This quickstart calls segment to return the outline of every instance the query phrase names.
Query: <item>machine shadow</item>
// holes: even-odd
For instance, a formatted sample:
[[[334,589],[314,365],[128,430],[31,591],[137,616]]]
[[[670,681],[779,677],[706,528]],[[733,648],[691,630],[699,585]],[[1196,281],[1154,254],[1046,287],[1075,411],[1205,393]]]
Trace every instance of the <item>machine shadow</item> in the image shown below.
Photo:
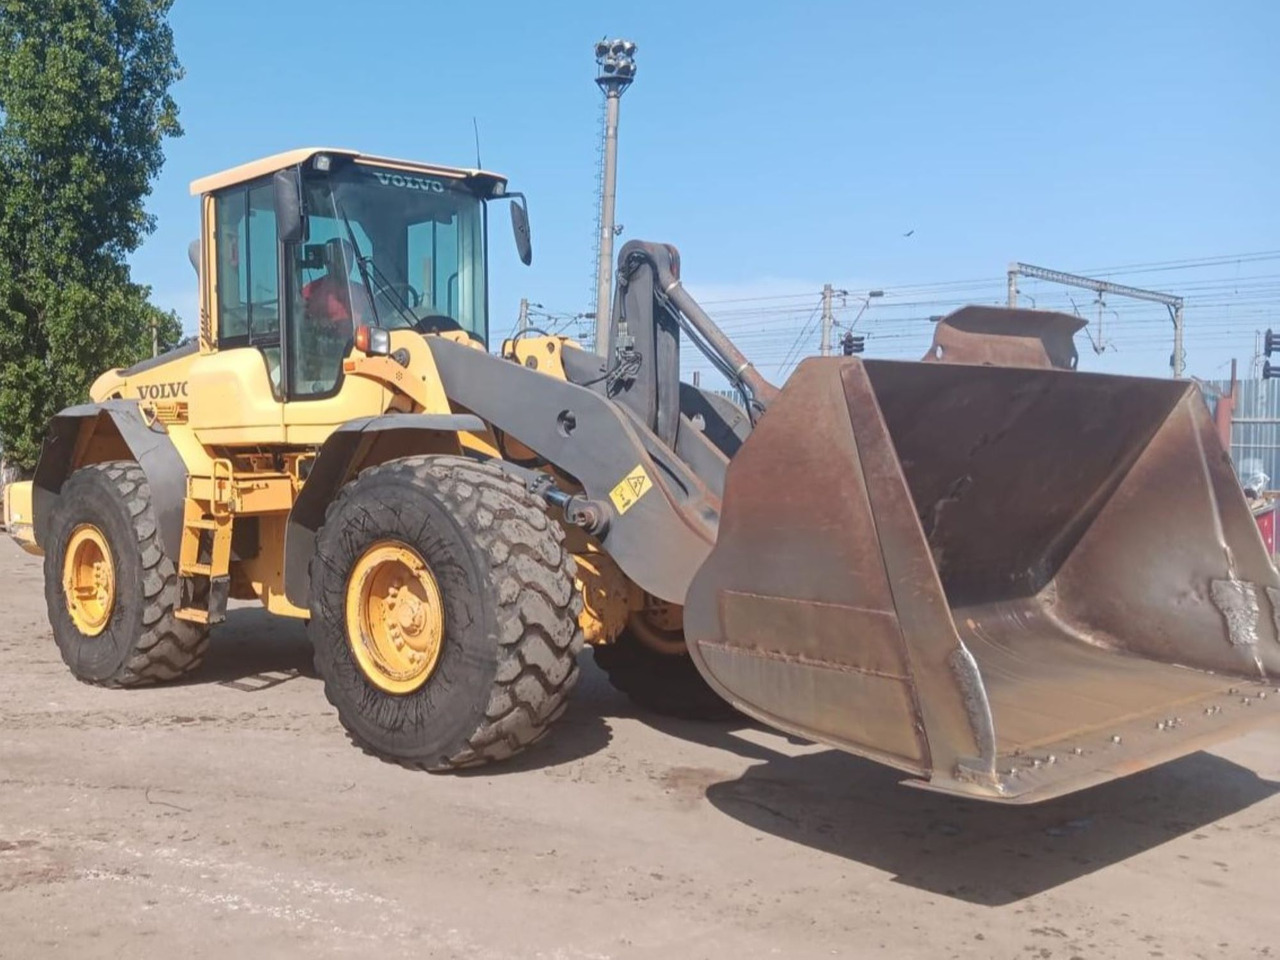
[[[451,776],[489,778],[553,768],[582,760],[608,747],[612,739],[612,731],[599,712],[591,706],[571,697],[564,712],[554,723],[546,735],[518,755],[502,761],[478,767],[454,771]]]
[[[304,622],[272,615],[260,607],[246,605],[229,609],[226,622],[213,629],[204,665],[189,678],[178,682],[194,684],[216,684],[247,693],[257,693],[299,678],[318,681]],[[578,658],[586,680],[570,698],[564,714],[555,721],[546,737],[515,757],[496,764],[455,772],[459,776],[493,776],[554,767],[580,760],[607,747],[613,736],[591,691],[598,679],[590,676],[595,670],[588,651]],[[579,697],[585,687],[587,695]]]
[[[579,679],[570,694],[563,714],[552,723],[545,736],[521,753],[509,759],[480,767],[456,771],[453,776],[486,778],[556,767],[585,759],[608,747],[614,737],[607,720],[613,713],[607,705],[621,696],[610,688],[602,673],[594,664],[591,652],[588,648],[578,655]]]
[[[297,620],[272,615],[260,607],[245,606],[229,609],[226,621],[211,630],[209,649],[203,664],[186,682],[193,684],[219,684],[248,692],[264,690],[301,677],[315,679],[311,645],[307,638],[305,624]]]
[[[1032,806],[1004,806],[942,795],[901,785],[901,773],[833,749],[792,758],[749,744],[723,730],[706,741],[765,760],[734,779],[709,786],[706,799],[721,812],[755,829],[893,874],[896,882],[977,905],[1002,906],[1044,892],[1183,836],[1198,837],[1198,830],[1279,793],[1280,784],[1264,780],[1248,769],[1210,753],[1197,753],[1134,775]],[[677,735],[690,734],[683,724]]]

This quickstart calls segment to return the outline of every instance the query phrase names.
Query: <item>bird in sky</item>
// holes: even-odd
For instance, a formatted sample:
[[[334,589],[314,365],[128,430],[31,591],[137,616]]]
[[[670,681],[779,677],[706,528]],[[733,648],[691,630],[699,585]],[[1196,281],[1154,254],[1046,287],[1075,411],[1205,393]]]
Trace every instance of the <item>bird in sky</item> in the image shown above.
[[[915,233],[914,228],[901,235],[905,238],[909,238]]]

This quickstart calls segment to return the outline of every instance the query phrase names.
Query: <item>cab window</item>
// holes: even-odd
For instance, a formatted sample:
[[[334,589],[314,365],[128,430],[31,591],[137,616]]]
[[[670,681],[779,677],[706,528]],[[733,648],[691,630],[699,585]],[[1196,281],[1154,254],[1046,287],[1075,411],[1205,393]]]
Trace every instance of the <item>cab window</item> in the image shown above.
[[[289,268],[290,317],[289,344],[293,373],[291,396],[295,399],[315,399],[332,395],[340,385],[343,360],[350,348],[355,324],[377,322],[370,291],[364,282],[364,273],[357,264],[357,255],[371,254],[373,244],[361,224],[340,221],[322,212],[308,215],[308,242],[292,247]],[[322,201],[312,198],[316,207],[323,211]]]
[[[278,247],[272,188],[269,182],[247,187],[238,187],[214,198],[218,255],[218,328],[220,345],[226,347],[252,343],[256,344],[279,343]]]
[[[355,163],[337,164],[327,174],[304,176],[303,191],[307,227],[305,241],[288,247],[285,279],[288,304],[289,397],[297,401],[334,395],[341,387],[343,364],[357,326],[367,324],[389,329],[415,329],[421,332],[464,331],[481,343],[487,343],[483,200],[460,182]]]

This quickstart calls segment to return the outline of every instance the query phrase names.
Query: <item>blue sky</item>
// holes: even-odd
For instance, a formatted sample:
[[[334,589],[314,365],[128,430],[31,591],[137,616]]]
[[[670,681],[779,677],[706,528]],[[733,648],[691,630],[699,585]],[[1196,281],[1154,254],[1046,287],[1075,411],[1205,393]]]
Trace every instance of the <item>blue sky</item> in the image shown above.
[[[818,342],[810,320],[825,281],[852,292],[885,289],[857,323],[869,336],[869,355],[918,356],[929,340],[929,315],[946,312],[952,301],[1000,299],[1009,260],[1079,271],[1279,250],[1280,3],[1040,3],[490,3],[179,0],[171,18],[186,77],[175,89],[187,135],[166,145],[167,163],[149,202],[160,228],[133,257],[134,275],[194,327],[195,288],[185,246],[196,235],[198,209],[186,186],[194,177],[293,146],[323,144],[459,165],[474,164],[473,117],[477,118],[485,167],[505,172],[530,198],[535,251],[533,268],[518,264],[502,216],[493,218],[491,317],[498,334],[509,328],[522,295],[559,314],[590,309],[599,105],[590,46],[606,33],[638,42],[638,80],[622,101],[618,219],[627,237],[673,242],[682,250],[685,279],[773,376],[793,345],[802,354]],[[1204,266],[1120,271],[1112,279],[1187,294],[1188,370],[1214,377],[1231,355],[1248,363],[1255,328],[1280,325],[1280,255]],[[1083,351],[1085,368],[1163,375],[1168,372],[1169,324],[1161,308],[1109,300],[1102,306],[1106,352]],[[1065,289],[1026,283],[1038,306],[1072,309]],[[1070,291],[1079,310],[1096,321],[1098,308],[1087,291]],[[861,305],[850,296],[839,313],[847,324]]]

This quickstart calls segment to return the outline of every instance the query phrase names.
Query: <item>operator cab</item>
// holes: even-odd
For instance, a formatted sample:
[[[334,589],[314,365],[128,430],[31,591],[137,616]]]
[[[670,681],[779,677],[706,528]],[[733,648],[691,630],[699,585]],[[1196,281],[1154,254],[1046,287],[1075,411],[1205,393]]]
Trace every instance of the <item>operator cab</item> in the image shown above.
[[[504,178],[490,173],[393,161],[336,150],[308,149],[279,155],[192,183],[192,192],[205,197],[205,274],[214,280],[203,293],[207,339],[221,351],[249,346],[261,352],[277,401],[305,401],[335,396],[342,384],[342,364],[358,325],[426,332],[461,331],[487,347],[488,339],[486,201],[522,197],[506,193]],[[512,211],[522,261],[528,262],[527,220],[522,206]]]

